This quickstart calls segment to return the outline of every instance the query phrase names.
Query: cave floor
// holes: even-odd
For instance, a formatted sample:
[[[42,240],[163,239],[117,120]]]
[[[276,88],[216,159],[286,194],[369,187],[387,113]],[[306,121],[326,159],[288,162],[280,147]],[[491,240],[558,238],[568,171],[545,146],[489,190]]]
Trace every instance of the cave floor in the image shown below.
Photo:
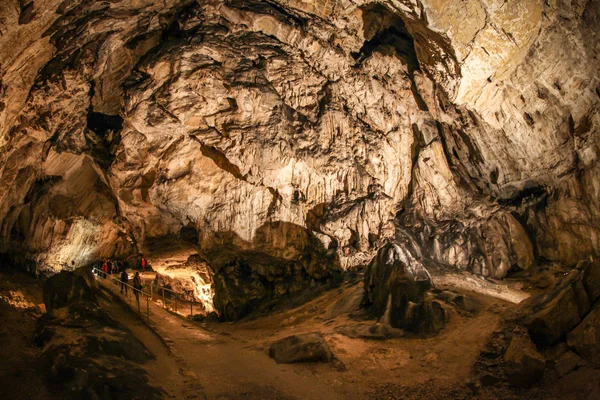
[[[42,352],[31,340],[36,326],[37,320],[45,310],[42,300],[42,284],[29,276],[22,273],[13,273],[9,271],[0,273],[0,398],[13,400],[30,399],[48,400],[62,398],[47,392],[42,376],[37,369],[38,359]]]
[[[571,385],[583,384],[593,376],[593,371],[581,369],[570,374],[570,380],[518,392],[505,386],[483,388],[475,393],[468,387],[472,379],[472,366],[486,340],[498,328],[502,318],[515,308],[516,304],[485,294],[468,292],[483,305],[481,311],[472,317],[452,312],[448,324],[438,336],[430,338],[402,338],[382,340],[351,338],[340,333],[340,327],[372,324],[374,320],[364,320],[356,310],[362,291],[361,283],[351,283],[325,293],[302,306],[234,323],[202,323],[189,320],[152,305],[151,328],[114,296],[104,296],[99,302],[112,316],[132,331],[157,358],[143,365],[150,384],[163,390],[165,398],[188,399],[490,399],[569,399]],[[41,351],[34,346],[31,339],[43,307],[36,306],[25,311],[22,305],[6,302],[9,297],[34,305],[41,304],[41,284],[25,275],[3,273],[0,277],[0,397],[10,399],[49,399],[60,398],[47,391],[36,364]],[[273,341],[286,336],[307,332],[321,332],[338,360],[328,364],[277,364],[268,357],[268,348]],[[22,297],[13,295],[18,291]]]
[[[497,326],[500,316],[515,305],[497,298],[474,294],[483,305],[484,310],[474,317],[467,318],[455,313],[450,317],[450,322],[440,335],[426,339],[402,338],[383,341],[348,337],[338,332],[338,327],[371,324],[375,321],[361,321],[347,312],[356,310],[362,293],[362,284],[353,284],[328,292],[300,307],[237,323],[199,323],[187,320],[153,305],[150,309],[154,328],[167,346],[178,367],[170,367],[158,371],[148,370],[152,383],[178,398],[182,389],[186,393],[185,398],[234,399],[242,398],[265,399],[330,399],[398,398],[399,393],[404,393],[404,398],[422,398],[423,390],[430,395],[435,392],[437,398],[462,398],[461,392],[468,398],[469,392],[465,385],[470,379],[471,367],[486,339]],[[339,361],[329,364],[277,364],[268,357],[269,346],[275,340],[289,335],[316,331],[322,332]],[[158,343],[154,339],[147,343],[142,335],[136,331],[143,327],[131,327],[131,318],[116,309],[114,304],[106,305],[116,318],[131,329],[155,354]],[[197,385],[195,394],[190,393],[191,382]],[[179,386],[172,384],[182,377],[184,383]],[[406,396],[407,391],[413,391],[415,396]]]

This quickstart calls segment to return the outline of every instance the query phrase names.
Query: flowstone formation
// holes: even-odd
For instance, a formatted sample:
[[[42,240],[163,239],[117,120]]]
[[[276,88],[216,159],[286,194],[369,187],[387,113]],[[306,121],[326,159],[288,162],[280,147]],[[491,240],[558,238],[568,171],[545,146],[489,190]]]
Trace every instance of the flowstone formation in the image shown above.
[[[369,265],[365,273],[364,283],[365,293],[362,303],[364,307],[369,308],[373,314],[380,318],[381,323],[413,333],[424,335],[434,334],[443,328],[445,321],[445,312],[441,304],[429,290],[433,287],[432,279],[429,273],[421,263],[413,258],[407,250],[393,244],[388,244],[381,249]]]
[[[335,281],[336,271],[367,264],[386,240],[394,240],[395,228],[410,241],[413,257],[500,279],[512,269],[528,269],[540,259],[572,264],[600,249],[599,105],[600,101],[599,58],[600,0],[557,1],[399,0],[372,2],[357,0],[314,1],[166,0],[109,1],[77,0],[5,0],[0,6],[0,251],[47,274],[102,257],[124,258],[139,252],[148,241],[174,236],[192,243],[214,274],[217,309],[235,319],[255,305],[293,294],[311,284]]]

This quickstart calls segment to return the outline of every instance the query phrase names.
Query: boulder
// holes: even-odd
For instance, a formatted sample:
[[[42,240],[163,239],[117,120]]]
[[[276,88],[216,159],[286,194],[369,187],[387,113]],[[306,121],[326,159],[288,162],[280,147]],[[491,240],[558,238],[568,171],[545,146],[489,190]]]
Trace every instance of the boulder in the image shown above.
[[[274,358],[277,363],[321,362],[328,362],[332,361],[334,357],[330,348],[320,333],[306,333],[308,334],[295,335],[284,338],[273,343],[270,348],[269,353],[269,357]]]
[[[147,376],[141,365],[155,357],[128,329],[112,318],[110,314],[93,301],[77,301],[55,311],[53,316],[46,314],[39,319],[34,336],[34,342],[43,349],[39,365],[40,371],[45,377],[52,390],[62,394],[61,398],[72,399],[159,399],[164,397],[160,390],[149,385]]]
[[[555,370],[560,377],[580,367],[585,364],[584,360],[579,356],[571,351],[568,351],[560,357],[557,361],[555,366]]]
[[[510,385],[517,387],[528,387],[541,379],[546,365],[546,360],[537,350],[535,346],[528,336],[525,334],[523,335],[515,335],[512,339],[510,344],[504,356],[506,374]]]
[[[582,357],[587,361],[596,366],[600,366],[600,302],[596,302],[595,306],[580,324],[571,332],[567,336],[567,344],[571,347]]]
[[[238,320],[251,314],[271,311],[274,306],[289,300],[293,302],[299,299],[314,286],[325,288],[338,286],[341,278],[340,266],[337,253],[328,251],[314,235],[301,226],[283,222],[266,223],[257,229],[252,242],[239,245],[239,237],[224,234],[223,239],[227,244],[212,244],[203,252],[214,271],[213,279],[214,296],[213,300],[215,309],[223,320],[230,321]],[[287,245],[283,238],[293,244]]]
[[[45,283],[43,289],[43,298],[47,313],[51,315],[55,309],[58,309],[80,301],[96,301],[92,288],[87,283],[85,278],[81,275],[68,271],[61,271],[61,272],[49,278]]]
[[[193,315],[192,319],[195,321],[200,322],[207,322],[212,323],[219,322],[220,320],[219,315],[215,312],[213,311],[206,314],[197,314]]]
[[[434,300],[434,296],[428,295],[432,285],[431,276],[422,264],[412,256],[408,250],[397,245],[390,243],[380,249],[369,265],[365,274],[364,283],[364,293],[362,305],[367,308],[375,315],[381,318],[381,322],[406,331],[419,334],[429,334],[436,333],[444,327],[445,313],[440,303]]]
[[[482,304],[477,300],[472,297],[466,295],[453,292],[448,290],[444,290],[438,294],[439,298],[450,303],[455,306],[458,312],[462,314],[470,315],[474,315],[479,313],[482,308]]]
[[[78,268],[73,271],[73,273],[82,277],[90,288],[96,288],[98,284],[95,276],[92,270],[92,267],[87,266],[83,266]]]
[[[403,329],[409,332],[425,335],[438,333],[445,326],[446,315],[445,311],[440,302],[427,298],[421,303],[417,303],[409,302],[404,316]]]
[[[533,314],[525,318],[524,323],[528,328],[531,336],[535,343],[542,345],[552,345],[558,342],[563,336],[577,325],[585,314],[589,309],[590,305],[586,291],[582,282],[583,275],[581,271],[576,271],[571,273],[563,283],[550,293],[532,299],[528,302],[529,306],[525,309],[533,309]]]
[[[355,339],[384,340],[402,337],[405,336],[403,330],[391,327],[390,325],[378,322],[372,325],[361,323],[354,323],[335,327],[335,332],[346,336]]]
[[[594,303],[600,296],[600,262],[591,258],[584,262],[581,267],[584,273],[582,281],[588,296],[590,303]]]

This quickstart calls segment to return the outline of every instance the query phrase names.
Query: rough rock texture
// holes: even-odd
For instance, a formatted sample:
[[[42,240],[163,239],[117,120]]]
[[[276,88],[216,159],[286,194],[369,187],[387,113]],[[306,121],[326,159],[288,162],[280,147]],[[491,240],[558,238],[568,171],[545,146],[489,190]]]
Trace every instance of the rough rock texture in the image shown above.
[[[269,350],[269,357],[274,358],[277,363],[319,362],[329,362],[333,360],[333,354],[327,343],[320,333],[308,333],[307,334],[295,335],[284,338],[273,343]]]
[[[133,0],[99,2],[91,0],[4,0],[0,8],[0,249],[36,261],[42,271],[57,272],[73,260],[79,266],[103,256],[118,257],[136,254],[148,239],[196,231],[195,246],[215,272],[216,308],[235,317],[249,305],[307,286],[311,280],[327,280],[330,270],[366,264],[394,228],[416,248],[415,256],[499,279],[515,268],[528,269],[538,258],[572,264],[600,249],[600,153],[599,138],[600,0],[559,1],[389,0],[375,3],[362,0],[303,1],[299,0]],[[233,301],[228,294],[240,291],[242,299]],[[225,245],[228,258],[219,257]]]
[[[563,336],[577,325],[587,313],[590,307],[590,303],[582,282],[582,273],[579,271],[574,271],[566,280],[553,291],[541,298],[532,300],[534,313],[525,319],[525,325],[527,326],[532,337],[536,343],[551,345],[557,343]]]
[[[213,273],[209,266],[199,256],[193,242],[196,233],[192,229],[193,235],[184,234],[178,237],[162,238],[149,241],[144,247],[144,256],[150,264],[151,268],[156,271],[155,288],[166,287],[180,294],[189,301],[193,300],[203,304],[206,310],[210,312],[214,310],[213,303],[214,292],[212,288],[212,277]]]
[[[67,271],[63,271],[51,277],[45,282],[43,290],[43,298],[47,313],[52,314],[54,310],[82,301],[95,301],[95,295],[92,290],[92,288],[83,276]]]
[[[441,305],[428,290],[432,288],[432,279],[425,267],[406,250],[395,244],[388,244],[380,249],[377,255],[370,263],[365,273],[364,282],[364,288],[365,292],[362,304],[378,317],[381,317],[381,322],[395,328],[401,328],[407,331],[422,334],[436,333],[443,328],[445,320],[445,312]]]
[[[525,334],[521,336],[514,336],[504,356],[504,359],[509,383],[513,386],[520,387],[528,387],[540,380],[546,366],[546,360],[537,350],[535,346],[532,342]]]
[[[529,386],[535,382],[554,364],[553,374],[547,375],[552,379],[557,379],[575,369],[590,364],[592,368],[597,368],[599,353],[600,300],[594,297],[597,292],[596,269],[598,260],[591,258],[565,274],[566,276],[553,289],[522,302],[514,315],[508,315],[506,319],[492,335],[482,350],[475,365],[475,371],[481,385],[494,385],[506,380],[515,386]]]
[[[156,399],[162,398],[161,391],[149,386],[145,371],[139,366],[154,357],[132,333],[115,320],[96,303],[92,290],[81,276],[68,271],[63,271],[48,279],[44,285],[44,301],[49,311],[39,319],[34,337],[35,343],[44,349],[40,362],[40,371],[46,378],[50,389],[70,398],[77,399],[85,398],[92,399],[104,398]],[[47,293],[55,293],[59,287],[59,295],[70,294],[67,298],[47,304]]]
[[[595,306],[574,330],[567,335],[567,343],[576,350],[577,353],[587,361],[597,366],[600,366],[600,302],[597,302]]]
[[[565,375],[575,369],[584,365],[585,363],[579,356],[571,351],[568,351],[557,360],[556,364],[555,369],[558,375],[561,376]]]

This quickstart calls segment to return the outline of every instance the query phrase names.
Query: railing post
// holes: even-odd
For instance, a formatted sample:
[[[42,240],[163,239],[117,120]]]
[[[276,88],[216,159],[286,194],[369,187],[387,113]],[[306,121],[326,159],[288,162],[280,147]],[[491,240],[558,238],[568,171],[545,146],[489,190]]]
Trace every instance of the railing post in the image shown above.
[[[178,310],[178,297],[176,294],[175,299],[175,311],[177,314]]]
[[[150,320],[149,307],[149,300],[150,298],[148,297],[146,298],[147,302],[147,316],[148,324],[150,324]]]
[[[162,289],[162,296],[163,308],[166,308],[165,299],[164,290],[164,286]]]
[[[190,303],[190,317],[193,317],[193,304],[194,300],[192,296],[192,299]]]

